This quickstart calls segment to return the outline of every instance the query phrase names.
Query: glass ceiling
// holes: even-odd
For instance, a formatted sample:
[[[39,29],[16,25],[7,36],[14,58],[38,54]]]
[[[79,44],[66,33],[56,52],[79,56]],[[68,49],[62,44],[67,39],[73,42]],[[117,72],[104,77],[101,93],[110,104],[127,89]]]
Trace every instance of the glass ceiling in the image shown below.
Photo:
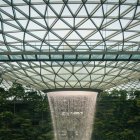
[[[0,72],[1,78],[7,81],[17,82],[26,85],[31,86],[40,90],[44,90],[64,88],[76,88],[97,89],[106,90],[123,84],[123,85],[132,81],[139,81],[140,77],[140,0],[62,0],[1,0],[0,3]]]

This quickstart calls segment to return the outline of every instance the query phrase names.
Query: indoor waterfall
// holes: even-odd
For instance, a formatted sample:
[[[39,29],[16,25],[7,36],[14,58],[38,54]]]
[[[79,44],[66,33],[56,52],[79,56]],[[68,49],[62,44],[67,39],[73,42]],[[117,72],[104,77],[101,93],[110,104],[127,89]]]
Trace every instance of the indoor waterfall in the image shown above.
[[[96,102],[97,93],[95,92],[75,91],[64,91],[58,92],[60,91],[56,92],[52,92],[48,93],[48,96],[50,107],[52,118],[54,130],[55,140],[90,140],[91,138],[93,124]]]

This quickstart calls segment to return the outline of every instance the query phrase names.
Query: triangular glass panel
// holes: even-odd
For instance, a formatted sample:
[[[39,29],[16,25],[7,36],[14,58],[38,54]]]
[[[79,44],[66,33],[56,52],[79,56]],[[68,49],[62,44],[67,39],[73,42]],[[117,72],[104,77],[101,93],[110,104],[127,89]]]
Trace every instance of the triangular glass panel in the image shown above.
[[[113,40],[122,41],[123,43],[123,35],[124,34],[120,33],[115,36],[110,39]]]
[[[87,71],[90,73],[91,73],[94,68],[95,67],[90,66],[86,66]]]
[[[70,84],[68,82],[65,84],[65,88],[71,88]]]
[[[5,20],[10,19],[12,18],[10,17],[5,14],[4,15],[1,11],[1,15],[2,19],[7,19]]]
[[[64,81],[62,78],[57,75],[56,76],[54,80],[57,82],[58,80],[58,82],[63,81]]]
[[[69,79],[69,81],[77,81],[77,79],[73,74]]]
[[[19,24],[15,21],[8,21],[7,23],[13,24],[11,25],[12,27],[12,25],[18,27],[16,28],[20,28]]]
[[[135,10],[135,8],[133,9],[128,13],[123,17],[132,18],[133,19],[134,14]]]
[[[35,23],[31,21],[30,21],[27,28],[28,29],[32,30],[43,29],[42,27]]]
[[[80,4],[68,4],[68,5],[70,9],[73,14],[74,15],[75,15],[78,8],[79,8]]]
[[[64,5],[62,4],[51,4],[51,6],[58,15],[60,15],[61,10]]]
[[[72,27],[74,26],[74,18],[62,18],[66,23]]]
[[[51,27],[59,20],[56,18],[47,18],[45,19],[47,23],[49,26],[50,27]]]
[[[82,24],[79,28],[90,29],[96,29],[95,25],[90,21],[92,20],[88,20]]]
[[[91,80],[90,76],[88,75],[87,75],[86,76],[83,80],[88,82],[89,81]]]
[[[29,16],[29,5],[24,5],[26,6],[17,6],[15,7],[19,10],[17,11],[22,13],[20,14],[23,14],[24,16],[24,14],[28,16]]]
[[[117,20],[118,21],[114,22],[106,27],[106,29],[120,29],[121,31],[121,27],[119,21]]]
[[[97,72],[104,69],[104,68],[96,66],[93,71],[93,73]]]
[[[72,88],[74,88],[77,82],[72,81],[68,83],[70,84]]]
[[[96,88],[99,84],[99,82],[94,81],[92,82],[91,83],[90,88],[95,88],[96,90]]]
[[[65,38],[67,34],[68,34],[70,30],[54,30],[55,33],[62,38]]]
[[[7,36],[5,36],[5,37],[7,41],[7,42],[12,43],[13,42],[17,42],[17,40],[11,37]]]
[[[55,83],[50,81],[46,83],[48,86],[51,86],[49,87],[54,89],[55,85]]]
[[[87,14],[86,10],[84,6],[82,6],[77,16],[77,17],[80,16],[87,16]]]
[[[45,39],[49,41],[50,40],[56,40],[54,39],[59,40],[59,38],[54,34],[52,33],[54,32],[49,32],[46,37]]]
[[[82,18],[75,18],[75,26],[79,26],[87,20],[88,19]]]
[[[112,5],[107,3],[106,3],[104,4],[103,5],[104,12],[105,16],[109,11],[110,13],[111,9],[115,7],[113,3]]]
[[[126,41],[127,39],[128,38],[135,35],[135,32],[131,32],[128,31],[124,32],[124,37]]]
[[[95,16],[99,16],[97,17],[102,16],[103,16],[102,6],[101,5],[99,9],[98,7],[98,10],[92,15]]]
[[[80,67],[76,66],[78,67],[74,67],[74,72],[78,72],[82,67],[83,66]]]
[[[103,22],[103,19],[101,18],[91,18],[93,22],[94,23],[95,23],[97,27],[100,27],[102,22]]]
[[[92,30],[77,30],[78,33],[84,38],[90,34],[91,32],[92,34]]]
[[[57,82],[59,83],[55,83],[57,88],[64,88],[65,82]]]
[[[76,42],[75,46],[78,47],[75,49],[79,50],[77,49],[82,50],[88,50],[89,49],[88,46],[89,44],[90,47],[90,43],[88,42],[79,42],[81,43],[77,42]],[[87,44],[88,44],[88,45],[87,45]]]
[[[116,31],[104,31],[104,36],[105,34],[106,38],[110,38],[112,34],[113,35]]]
[[[101,69],[95,72],[97,74],[105,74],[105,70],[103,69]]]
[[[62,67],[56,66],[58,67],[54,67],[52,68],[56,74],[60,69]]]
[[[40,17],[40,13],[39,15],[31,6],[30,11],[30,16],[33,17]]]
[[[29,20],[18,20],[18,21],[23,28],[26,28],[27,24]]]
[[[73,88],[74,88],[77,82],[71,82],[69,83],[72,87]]]
[[[43,5],[34,5],[35,8],[40,12],[41,12],[42,15],[46,14],[45,13],[45,9],[46,11],[47,6],[42,4]]]
[[[88,84],[88,82],[81,81],[80,84],[81,82],[81,86],[85,88],[86,84]]]
[[[88,74],[88,71],[84,68],[79,69],[76,73],[79,74],[77,73],[82,74]]]
[[[49,71],[45,69],[41,69],[41,73],[42,75],[47,77],[49,74],[50,76],[54,75],[52,71]]]
[[[14,33],[10,33],[8,34],[16,38],[21,40],[22,41],[23,40],[24,32],[18,32]]]
[[[69,39],[73,39],[73,40],[77,39],[77,40],[81,39],[78,34],[74,31],[66,38]]]
[[[70,72],[65,69],[66,68],[61,68],[58,73],[60,74],[64,74],[65,75],[66,74]]]
[[[130,32],[132,30],[136,31],[140,31],[140,25],[138,24],[136,25],[130,29],[129,28]]]
[[[78,81],[75,86],[78,88],[81,88],[81,85]]]
[[[7,6],[9,7],[1,7],[2,11],[3,9],[5,13],[13,17],[13,11],[12,6]]]
[[[0,5],[8,5],[6,2],[2,1],[0,1]]]
[[[130,5],[121,5],[120,8],[121,6],[120,11],[120,15],[123,15],[128,9],[128,12],[131,7]]]
[[[86,8],[88,12],[89,15],[90,13],[91,15],[92,11],[94,11],[95,7],[96,9],[97,4],[86,4]]]
[[[62,19],[64,15],[64,17],[68,16],[72,17],[72,16],[68,8],[65,6],[65,7],[61,16],[62,16]]]
[[[114,70],[116,71],[113,70],[108,73],[111,75],[117,76],[120,72],[120,70]]]
[[[98,40],[102,40],[102,37],[100,33],[98,32],[94,34],[89,38],[87,39]]]
[[[25,18],[25,16],[19,12],[19,11],[15,9],[16,18]]]
[[[119,7],[117,7],[114,11],[109,14],[109,16],[116,17],[120,16],[119,15]]]
[[[130,24],[130,20],[122,19],[120,19],[123,30],[128,24],[129,22]]]
[[[85,78],[87,74],[82,74],[84,73],[80,74],[82,73],[75,73],[75,77],[76,76],[78,80],[80,80],[84,79],[84,76]]]
[[[14,27],[4,23],[3,26],[4,24],[4,31],[16,31],[14,30],[18,31],[18,29]]]
[[[46,21],[46,24],[44,19],[34,19],[34,20],[43,26],[44,26],[45,29],[47,25],[46,25],[49,21],[50,20]]]
[[[50,7],[47,7],[47,9],[46,16],[49,17],[56,17],[56,15]]]
[[[58,75],[64,80],[67,81],[71,75],[71,73],[66,73],[68,74],[63,73],[65,74]]]
[[[104,82],[106,82],[114,79],[114,76],[108,75],[107,74],[104,78]]]
[[[129,39],[134,42],[138,42],[138,44],[140,40],[140,36],[136,36],[135,38]]]
[[[90,88],[90,84],[91,86],[90,82],[87,82],[84,87],[85,88]]]
[[[31,33],[36,36],[42,39],[43,39],[46,33],[46,31],[32,31]]]
[[[26,41],[34,41],[38,39],[26,33],[25,38]]]
[[[70,64],[75,67],[77,62],[75,61],[71,61]]]
[[[69,26],[65,24],[62,20],[58,20],[53,27],[55,30],[55,28],[58,29],[69,29]]]
[[[95,79],[95,81],[102,82],[104,75],[103,75],[100,77]]]
[[[54,74],[55,76],[53,69],[47,65],[45,65],[44,68],[45,70],[51,72],[53,76]],[[37,65],[38,65],[38,64],[37,63]]]

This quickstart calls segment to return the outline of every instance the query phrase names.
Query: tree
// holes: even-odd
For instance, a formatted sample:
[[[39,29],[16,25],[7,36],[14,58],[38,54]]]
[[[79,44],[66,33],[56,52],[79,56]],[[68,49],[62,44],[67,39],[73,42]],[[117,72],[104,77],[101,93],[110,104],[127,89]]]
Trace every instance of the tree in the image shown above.
[[[104,92],[100,94],[100,96],[97,101],[96,117],[95,118],[94,126],[93,137],[92,135],[93,140],[139,140],[140,138],[140,108],[139,99],[140,91],[131,92],[125,91],[119,91],[115,90],[111,92]]]
[[[51,140],[53,139],[52,126],[50,114],[48,101],[47,96],[45,96],[41,94],[36,91],[30,91],[26,92],[22,86],[22,85],[15,83],[10,87],[9,91],[5,91],[3,88],[0,88],[0,140],[33,140],[31,139],[38,140]],[[14,105],[14,110],[10,107]]]

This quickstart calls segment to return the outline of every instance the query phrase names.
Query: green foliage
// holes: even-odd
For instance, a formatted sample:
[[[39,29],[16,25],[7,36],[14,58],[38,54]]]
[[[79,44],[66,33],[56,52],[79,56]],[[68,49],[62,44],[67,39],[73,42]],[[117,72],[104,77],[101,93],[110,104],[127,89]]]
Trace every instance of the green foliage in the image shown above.
[[[95,118],[94,125],[94,129],[92,139],[95,140],[140,140],[140,91],[133,92],[121,91],[120,91],[115,90],[110,93],[104,92],[106,93],[101,93],[97,101],[96,117]]]
[[[39,93],[34,91],[26,92],[22,86],[22,85],[16,83],[12,85],[12,87],[8,90],[10,91],[6,91],[2,88],[0,88],[0,140],[53,140],[53,135],[51,119],[49,108],[49,106],[47,96],[39,94]]]
[[[19,84],[13,84],[9,91],[6,91],[2,88],[0,88],[0,140],[53,140],[53,134],[52,125],[49,107],[47,95],[42,95],[35,91],[31,91],[25,92],[24,88]],[[100,94],[97,100],[97,106],[92,139],[95,140],[140,140],[140,91],[131,92],[114,90],[110,93],[106,92]]]

